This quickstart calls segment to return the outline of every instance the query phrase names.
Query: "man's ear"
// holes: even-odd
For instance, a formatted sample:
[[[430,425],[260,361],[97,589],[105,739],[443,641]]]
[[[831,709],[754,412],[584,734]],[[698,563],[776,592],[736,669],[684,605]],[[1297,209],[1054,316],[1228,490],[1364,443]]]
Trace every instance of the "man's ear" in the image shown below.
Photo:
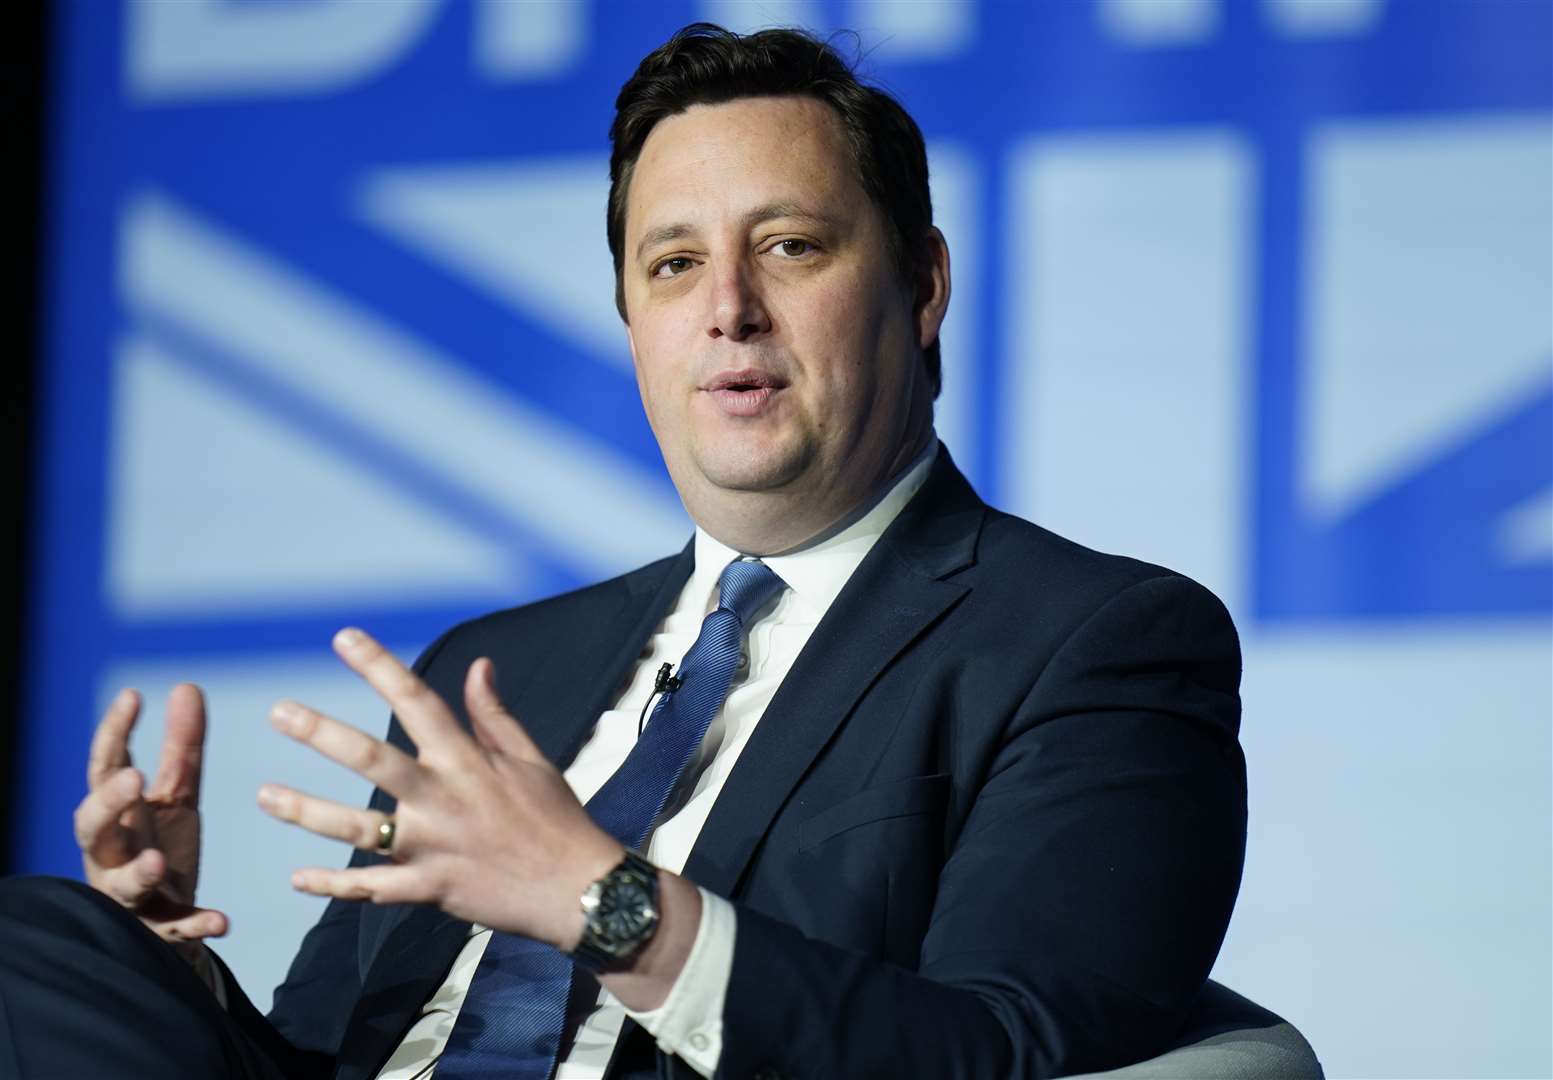
[[[937,340],[942,322],[947,312],[951,290],[950,256],[947,243],[941,231],[931,226],[919,249],[914,276],[914,309],[918,346],[925,349]]]

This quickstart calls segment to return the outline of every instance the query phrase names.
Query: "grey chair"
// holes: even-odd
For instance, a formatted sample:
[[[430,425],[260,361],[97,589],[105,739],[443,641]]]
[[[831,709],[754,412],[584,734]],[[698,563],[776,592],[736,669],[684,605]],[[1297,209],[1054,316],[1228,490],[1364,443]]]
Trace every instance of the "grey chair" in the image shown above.
[[[1182,1035],[1170,1050],[1147,1061],[1099,1073],[1089,1073],[1072,1080],[1296,1080],[1323,1080],[1324,1074],[1312,1047],[1291,1023],[1212,980],[1208,981]]]

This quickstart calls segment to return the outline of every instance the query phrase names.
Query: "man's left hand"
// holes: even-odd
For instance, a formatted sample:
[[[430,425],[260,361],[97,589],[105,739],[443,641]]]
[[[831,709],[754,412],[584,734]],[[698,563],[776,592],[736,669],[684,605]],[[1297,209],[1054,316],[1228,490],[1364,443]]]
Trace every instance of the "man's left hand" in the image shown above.
[[[293,886],[307,893],[378,903],[430,903],[462,919],[547,942],[569,952],[582,932],[579,898],[588,884],[606,873],[622,859],[623,846],[594,823],[562,777],[496,696],[492,661],[481,657],[470,666],[463,689],[474,738],[465,733],[444,701],[428,685],[361,630],[346,629],[335,636],[335,652],[388,702],[419,752],[417,757],[303,705],[283,700],[272,709],[271,721],[279,730],[363,776],[397,799],[389,863],[350,869],[306,868],[293,874]],[[384,815],[267,784],[259,790],[259,805],[272,816],[366,850],[377,850]]]

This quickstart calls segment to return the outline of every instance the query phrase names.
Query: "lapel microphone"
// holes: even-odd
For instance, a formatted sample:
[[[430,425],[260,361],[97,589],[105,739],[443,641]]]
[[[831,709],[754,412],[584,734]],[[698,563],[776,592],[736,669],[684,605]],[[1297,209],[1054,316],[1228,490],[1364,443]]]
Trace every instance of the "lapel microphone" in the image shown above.
[[[665,661],[656,673],[652,691],[644,704],[638,719],[638,738],[643,730],[646,716],[655,696],[676,691],[682,686],[683,681],[681,677],[671,675],[673,664]]]
[[[661,665],[656,675],[653,689],[655,694],[670,693],[678,690],[683,685],[680,677],[671,675],[673,664],[666,662]]]

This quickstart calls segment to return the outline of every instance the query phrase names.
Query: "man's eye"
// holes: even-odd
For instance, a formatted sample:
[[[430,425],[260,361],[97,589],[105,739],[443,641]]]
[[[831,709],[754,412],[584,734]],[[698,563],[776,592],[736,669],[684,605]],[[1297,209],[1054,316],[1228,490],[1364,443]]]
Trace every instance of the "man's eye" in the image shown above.
[[[653,276],[663,278],[676,276],[691,268],[692,264],[690,259],[685,257],[675,257],[664,260],[654,268]]]
[[[787,239],[779,242],[777,248],[784,256],[795,258],[808,253],[813,247],[808,241],[800,239]]]

